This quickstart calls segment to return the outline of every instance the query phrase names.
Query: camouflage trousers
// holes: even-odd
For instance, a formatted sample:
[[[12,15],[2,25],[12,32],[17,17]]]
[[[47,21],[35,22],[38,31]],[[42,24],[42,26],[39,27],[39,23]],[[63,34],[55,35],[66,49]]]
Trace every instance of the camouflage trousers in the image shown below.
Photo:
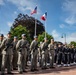
[[[46,68],[47,66],[47,61],[48,55],[48,51],[46,50],[47,51],[42,51],[42,68]]]
[[[50,63],[50,67],[53,67],[54,65],[54,50],[51,50],[49,53]]]
[[[23,52],[18,52],[18,71],[21,72],[25,71],[26,63],[27,54],[27,50],[25,51],[22,53]]]
[[[4,73],[5,72],[5,68],[7,67],[7,72],[11,72],[12,59],[12,55],[10,55],[2,54],[2,64],[1,69],[1,73]],[[8,66],[6,66],[6,65],[7,65]]]
[[[38,51],[37,50],[31,54],[31,70],[37,69],[37,59]]]
[[[13,58],[12,62],[13,66],[13,69],[16,69],[17,65],[18,58],[18,54],[17,51],[14,51],[13,54]]]

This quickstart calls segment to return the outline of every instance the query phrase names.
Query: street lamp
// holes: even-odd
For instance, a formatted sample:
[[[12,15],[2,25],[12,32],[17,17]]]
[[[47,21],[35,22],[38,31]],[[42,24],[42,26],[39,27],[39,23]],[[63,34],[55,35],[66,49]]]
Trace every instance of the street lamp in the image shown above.
[[[66,45],[66,34],[64,32],[61,37],[62,39],[63,37]]]

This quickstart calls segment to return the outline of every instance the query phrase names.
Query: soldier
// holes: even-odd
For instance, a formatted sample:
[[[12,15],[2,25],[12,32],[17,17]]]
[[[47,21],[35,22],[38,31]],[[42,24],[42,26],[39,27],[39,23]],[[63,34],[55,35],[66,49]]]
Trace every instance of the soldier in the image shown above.
[[[17,70],[17,67],[16,69],[17,65],[18,55],[18,53],[16,49],[16,45],[18,41],[18,40],[17,36],[14,36],[13,45],[13,62],[12,60],[13,64],[12,62],[13,66],[13,70]]]
[[[34,36],[34,40],[32,42],[30,46],[31,54],[31,71],[38,71],[37,68],[37,61],[38,49],[38,44],[37,39],[38,41],[37,36]]]
[[[27,43],[28,43],[26,39],[26,35],[24,34],[22,34],[22,39],[18,41],[17,46],[16,44],[16,48],[18,51],[18,71],[21,75],[23,72],[27,72],[25,71],[26,63],[27,51]]]
[[[63,47],[63,54],[64,58],[63,56],[64,62],[63,60],[64,66],[63,64],[64,67],[68,66],[67,62],[68,64],[68,49],[66,43]]]
[[[74,63],[76,66],[76,47],[75,45],[74,52]]]
[[[42,64],[41,66],[42,62],[41,64],[42,57],[42,53],[41,55],[42,51],[41,49],[42,43],[43,42],[40,42],[39,51],[39,65],[41,68]]]
[[[26,65],[28,68],[28,62],[30,55],[30,45],[28,41],[27,42],[27,52],[26,61]]]
[[[71,60],[71,46],[69,46],[68,49],[68,58],[67,56],[68,60],[68,68],[70,66]]]
[[[60,66],[61,68],[62,56],[62,45],[60,43],[58,46],[58,59],[57,57],[58,62],[57,64],[59,68]]]
[[[0,71],[1,69],[2,59],[1,48],[0,51]],[[0,46],[3,40],[4,36],[3,34],[2,34],[0,34]]]
[[[74,45],[72,45],[71,52],[71,65],[74,65]]]
[[[58,64],[57,63],[57,59],[58,53],[58,46],[56,44],[54,47],[55,52],[54,59],[54,65]]]
[[[11,71],[11,66],[12,62],[11,61],[13,52],[12,49],[12,45],[13,47],[12,43],[11,34],[10,31],[7,35],[7,38],[3,40],[1,45],[2,53],[2,64],[1,71],[1,75],[4,75],[6,65],[6,61],[8,61],[7,64],[7,72],[8,74],[12,74]]]
[[[50,61],[50,68],[54,68],[54,53],[55,55],[54,46],[54,39],[51,39],[51,42],[48,46],[49,53]]]
[[[47,69],[47,63],[48,51],[48,42],[47,38],[44,38],[44,41],[41,48],[42,50],[42,69]]]

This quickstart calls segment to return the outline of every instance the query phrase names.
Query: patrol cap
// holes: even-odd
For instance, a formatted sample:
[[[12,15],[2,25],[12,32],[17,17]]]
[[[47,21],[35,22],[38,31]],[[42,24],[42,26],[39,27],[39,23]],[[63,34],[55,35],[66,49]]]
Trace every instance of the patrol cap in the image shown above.
[[[17,39],[17,36],[15,36],[13,37]]]
[[[24,36],[26,36],[26,34],[22,34],[22,38]]]
[[[37,38],[37,36],[34,36],[34,38]]]
[[[11,34],[11,32],[6,33],[9,34]]]
[[[0,37],[4,37],[4,35],[2,34],[0,34]]]

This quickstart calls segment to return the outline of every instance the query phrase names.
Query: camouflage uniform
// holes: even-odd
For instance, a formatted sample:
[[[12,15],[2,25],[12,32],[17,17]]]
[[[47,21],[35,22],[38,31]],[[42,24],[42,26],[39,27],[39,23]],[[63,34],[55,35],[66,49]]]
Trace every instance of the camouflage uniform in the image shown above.
[[[27,40],[23,39],[22,39],[20,40],[19,40],[16,46],[16,48],[18,51],[18,69],[19,73],[21,73],[25,71],[26,60],[27,54],[27,46],[28,48],[27,44],[28,44]]]
[[[12,39],[10,38],[8,38],[3,40],[1,45],[2,53],[2,64],[1,73],[3,74],[5,70],[6,62],[8,59],[7,67],[7,71],[9,75],[11,72],[11,67],[12,61],[11,63],[13,53],[12,48]]]
[[[38,42],[35,40],[33,40],[30,46],[31,52],[31,71],[33,71],[37,69],[37,61],[38,49]]]
[[[13,69],[16,70],[18,58],[18,53],[16,49],[16,45],[18,41],[17,42],[17,38],[15,35],[14,39],[16,39],[14,42],[13,40],[13,58],[12,62],[13,66]]]
[[[39,65],[41,68],[42,64],[41,62],[42,58],[42,49],[41,51],[42,42],[40,42],[39,51]]]
[[[1,70],[2,58],[2,53],[1,55],[2,50],[0,48],[0,70]],[[0,34],[0,46],[3,40],[4,35],[2,34]]]
[[[1,66],[2,60],[1,49],[0,50],[0,69],[1,71]],[[2,42],[0,39],[0,46]]]
[[[43,42],[41,49],[42,49],[42,69],[46,69],[47,67],[47,63],[48,51],[48,43],[47,42]]]
[[[54,66],[54,53],[55,53],[54,49],[54,45],[53,44],[49,44],[48,46],[49,50],[48,48],[49,52],[49,56],[50,60],[50,68],[53,68]]]
[[[28,66],[28,64],[27,64],[29,59],[30,53],[30,46],[28,40],[27,43],[27,53],[25,65],[26,64],[25,66]]]

